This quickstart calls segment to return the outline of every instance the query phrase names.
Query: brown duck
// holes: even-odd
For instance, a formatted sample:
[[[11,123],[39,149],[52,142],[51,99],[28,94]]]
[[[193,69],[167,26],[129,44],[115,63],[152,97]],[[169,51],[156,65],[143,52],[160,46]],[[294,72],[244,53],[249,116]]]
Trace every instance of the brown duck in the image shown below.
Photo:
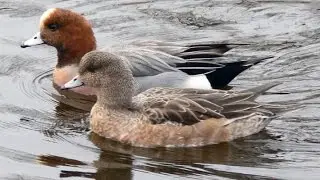
[[[207,145],[230,141],[257,133],[267,126],[275,114],[265,105],[255,102],[255,98],[262,93],[278,84],[279,83],[272,83],[248,90],[239,92],[234,91],[216,90],[190,89],[155,87],[134,96],[135,82],[131,71],[127,63],[117,56],[110,53],[99,51],[92,51],[83,56],[79,66],[79,75],[75,77],[61,88],[64,89],[70,89],[84,85],[91,87],[96,91],[97,97],[97,101],[91,111],[90,124],[91,130],[101,136],[135,146],[146,147],[190,147]]]

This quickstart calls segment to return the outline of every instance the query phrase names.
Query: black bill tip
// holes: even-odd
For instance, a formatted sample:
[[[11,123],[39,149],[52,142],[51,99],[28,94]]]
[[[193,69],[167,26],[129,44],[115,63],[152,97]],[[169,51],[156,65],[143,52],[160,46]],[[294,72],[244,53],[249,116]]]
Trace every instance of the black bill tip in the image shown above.
[[[60,90],[68,90],[69,88],[62,86],[61,85]]]
[[[23,43],[19,46],[22,48],[26,48],[31,46],[28,45],[24,45]]]

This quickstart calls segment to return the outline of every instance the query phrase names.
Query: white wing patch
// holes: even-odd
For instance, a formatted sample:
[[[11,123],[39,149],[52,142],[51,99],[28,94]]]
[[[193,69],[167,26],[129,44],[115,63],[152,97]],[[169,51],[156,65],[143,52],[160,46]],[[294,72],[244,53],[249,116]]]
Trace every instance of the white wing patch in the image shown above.
[[[211,85],[210,84],[210,83],[205,75],[192,75],[194,76],[189,76],[189,78],[184,82],[183,83],[183,88],[190,88],[207,89],[212,89]]]

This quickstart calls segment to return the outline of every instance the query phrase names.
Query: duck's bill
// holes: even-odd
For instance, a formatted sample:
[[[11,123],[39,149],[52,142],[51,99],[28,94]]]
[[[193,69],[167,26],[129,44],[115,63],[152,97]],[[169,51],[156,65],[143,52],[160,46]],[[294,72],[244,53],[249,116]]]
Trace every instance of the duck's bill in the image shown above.
[[[79,87],[84,86],[84,83],[80,80],[79,76],[74,77],[72,80],[71,80],[63,85],[61,88],[61,90],[66,90],[75,88]]]
[[[37,33],[31,38],[25,41],[21,44],[21,48],[24,48],[32,46],[44,44],[44,42],[41,38],[40,36],[40,32]]]

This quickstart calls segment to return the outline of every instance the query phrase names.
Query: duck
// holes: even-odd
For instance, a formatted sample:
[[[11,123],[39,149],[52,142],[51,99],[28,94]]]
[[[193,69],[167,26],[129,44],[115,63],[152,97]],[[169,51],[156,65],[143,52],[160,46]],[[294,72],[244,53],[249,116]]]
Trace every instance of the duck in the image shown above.
[[[270,83],[242,91],[211,89],[177,88],[167,87],[154,87],[135,95],[134,90],[134,77],[130,67],[124,60],[113,54],[108,52],[95,50],[84,55],[79,65],[78,75],[61,87],[62,91],[83,86],[94,88],[96,92],[97,100],[90,112],[90,128],[92,132],[102,137],[133,146],[148,148],[165,147],[196,147],[227,142],[257,133],[264,129],[271,121],[276,116],[275,109],[262,104],[255,101],[256,98],[264,92],[279,84],[278,82]]]
[[[100,50],[110,52],[128,61],[131,69],[137,82],[140,82],[140,87],[136,89],[136,94],[150,88],[158,86],[163,87],[190,88],[212,89],[213,88],[219,89],[224,88],[239,74],[250,67],[270,57],[251,57],[245,60],[236,59],[232,60],[224,55],[237,44],[217,43],[199,43],[183,44],[179,43],[156,41],[138,40],[128,44],[103,48]],[[53,71],[53,82],[58,88],[72,79],[76,74],[79,68],[79,63],[82,57],[87,53],[97,49],[96,41],[92,27],[89,21],[82,15],[69,9],[57,8],[50,8],[41,15],[39,25],[40,31],[30,38],[20,44],[22,48],[45,44],[53,47],[57,50],[57,63]],[[93,95],[96,93],[92,89],[84,87],[72,89],[76,92],[85,95]]]

